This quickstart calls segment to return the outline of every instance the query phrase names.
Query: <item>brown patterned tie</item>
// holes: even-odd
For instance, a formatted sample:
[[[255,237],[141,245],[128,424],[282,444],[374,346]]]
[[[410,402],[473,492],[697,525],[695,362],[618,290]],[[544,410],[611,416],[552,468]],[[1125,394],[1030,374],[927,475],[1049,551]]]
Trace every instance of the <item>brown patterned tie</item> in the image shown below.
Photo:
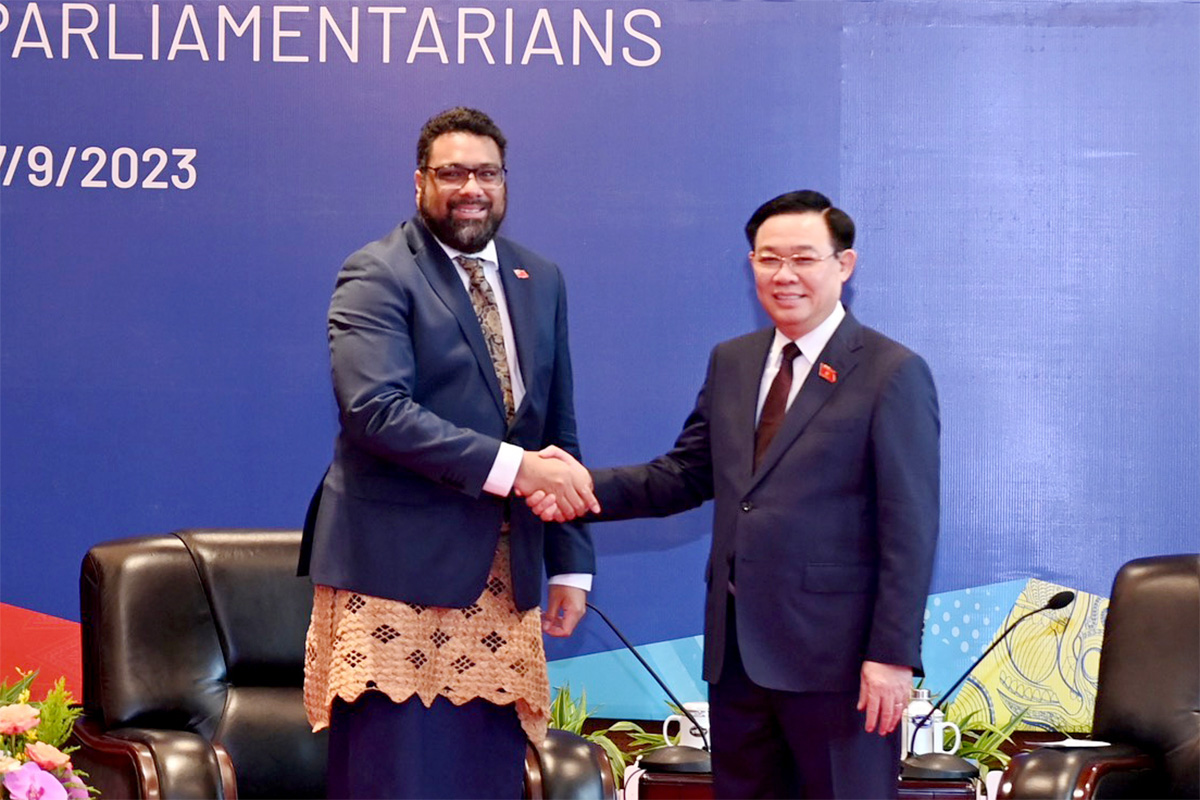
[[[754,470],[757,471],[762,458],[782,423],[787,409],[787,401],[793,378],[793,359],[801,353],[795,342],[790,342],[783,348],[781,366],[770,387],[763,406],[755,438]]]
[[[515,412],[511,378],[504,343],[502,323],[494,294],[484,275],[483,262],[479,259],[466,256],[458,256],[456,260],[468,272],[469,282],[469,295],[484,336],[502,392],[506,411],[506,420],[511,422]]]

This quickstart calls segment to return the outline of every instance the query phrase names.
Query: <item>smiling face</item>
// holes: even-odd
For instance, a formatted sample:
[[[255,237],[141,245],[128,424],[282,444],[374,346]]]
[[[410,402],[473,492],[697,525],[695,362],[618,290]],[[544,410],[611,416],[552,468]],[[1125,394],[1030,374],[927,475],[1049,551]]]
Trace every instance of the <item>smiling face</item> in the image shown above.
[[[460,131],[439,135],[431,144],[425,169],[418,169],[414,175],[418,210],[426,224],[439,240],[465,253],[477,253],[492,239],[504,218],[506,207],[506,185],[481,188],[474,174],[460,187],[441,186],[431,170],[450,165],[476,169],[486,166],[503,167],[499,146],[489,137]]]
[[[814,329],[830,315],[840,298],[843,284],[851,277],[856,261],[856,252],[850,249],[835,254],[834,243],[825,217],[819,211],[781,214],[767,218],[758,229],[750,259],[759,301],[778,329],[790,339],[797,339]]]

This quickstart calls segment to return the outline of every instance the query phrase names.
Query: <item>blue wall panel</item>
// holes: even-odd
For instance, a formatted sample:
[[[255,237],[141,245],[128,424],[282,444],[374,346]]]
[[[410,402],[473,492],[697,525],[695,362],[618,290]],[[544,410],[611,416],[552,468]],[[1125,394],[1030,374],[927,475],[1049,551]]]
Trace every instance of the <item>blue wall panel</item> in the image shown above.
[[[1194,523],[1200,479],[1200,4],[1185,2],[620,2],[465,4],[414,5],[392,21],[390,63],[380,16],[344,0],[278,13],[274,4],[231,3],[234,18],[260,14],[259,61],[248,37],[229,35],[221,59],[219,5],[132,1],[74,6],[66,27],[86,27],[95,8],[94,59],[80,34],[64,37],[63,3],[0,2],[0,394],[0,600],[74,620],[77,564],[89,545],[107,538],[203,525],[299,526],[308,494],[328,461],[335,424],[324,339],[324,312],[340,260],[411,213],[414,135],[428,115],[462,102],[493,113],[510,138],[510,235],[560,262],[569,282],[578,407],[585,454],[595,466],[641,461],[667,449],[695,398],[712,344],[766,323],[754,299],[740,227],[761,200],[798,186],[823,189],[859,220],[861,260],[849,296],[858,317],[925,354],[937,378],[943,410],[944,510],[935,592],[1035,577],[1104,595],[1119,563],[1142,554],[1198,549]],[[641,644],[698,635],[710,510],[595,528],[601,567],[594,597]],[[192,188],[141,188],[155,146],[169,154],[164,180],[187,178],[173,148],[196,150]],[[575,8],[598,31],[613,13],[611,67],[582,39],[579,65],[571,63]],[[552,657],[584,656],[617,646],[593,619],[574,639],[550,644]],[[458,64],[459,12],[479,31],[482,18],[480,7],[495,17],[491,65],[473,41]],[[321,9],[345,31],[360,17],[359,60],[352,63],[333,39],[320,60]],[[85,188],[85,146],[104,152],[106,188]],[[564,63],[541,51],[518,63],[532,31],[535,51],[550,49],[546,19],[554,29]],[[145,159],[135,187],[115,188],[131,167],[122,147]],[[442,35],[448,59],[409,46],[435,47],[431,25]],[[517,63],[504,63],[504,35],[512,29]]]

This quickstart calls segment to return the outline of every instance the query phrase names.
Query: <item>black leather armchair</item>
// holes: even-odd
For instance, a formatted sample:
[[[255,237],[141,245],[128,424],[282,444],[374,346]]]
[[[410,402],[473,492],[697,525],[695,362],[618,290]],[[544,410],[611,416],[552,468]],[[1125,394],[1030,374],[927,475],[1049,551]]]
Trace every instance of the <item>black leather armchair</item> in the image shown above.
[[[81,749],[72,757],[107,798],[310,798],[325,796],[326,736],[313,734],[306,720],[302,696],[304,644],[311,607],[311,582],[294,576],[300,538],[298,531],[226,530],[189,530],[173,534],[118,540],[97,545],[89,551],[82,565],[81,594],[85,713],[75,731]]]
[[[1141,558],[1125,564],[1118,572],[1112,590],[1101,651],[1092,737],[1112,744],[1107,747],[1062,749],[1044,748],[1015,757],[1002,776],[998,798],[1061,798],[1075,800],[1093,797],[1200,798],[1200,554]]]
[[[83,714],[75,729],[73,763],[88,773],[105,800],[125,798],[212,799],[325,797],[326,735],[312,733],[305,716],[302,691],[305,636],[311,611],[312,589],[309,579],[295,577],[301,535],[299,531],[218,529],[181,531],[173,534],[116,540],[96,545],[86,554],[80,575],[84,681]],[[596,800],[616,796],[603,750],[572,734],[554,730],[539,748],[530,748],[526,761],[527,797]]]

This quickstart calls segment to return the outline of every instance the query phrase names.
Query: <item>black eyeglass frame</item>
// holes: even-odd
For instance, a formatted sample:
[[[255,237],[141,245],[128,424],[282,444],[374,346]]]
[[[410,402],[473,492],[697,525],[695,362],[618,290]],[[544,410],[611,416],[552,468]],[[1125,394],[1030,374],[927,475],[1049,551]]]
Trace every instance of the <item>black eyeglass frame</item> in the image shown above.
[[[500,188],[506,184],[507,166],[488,164],[471,167],[460,164],[452,163],[435,167],[426,165],[421,167],[421,171],[429,172],[440,185],[450,188],[461,188],[473,177],[479,186],[485,188]],[[446,170],[462,171],[463,175],[461,180],[447,180],[441,173]],[[490,170],[497,170],[497,179],[494,181],[483,179],[479,173]]]

